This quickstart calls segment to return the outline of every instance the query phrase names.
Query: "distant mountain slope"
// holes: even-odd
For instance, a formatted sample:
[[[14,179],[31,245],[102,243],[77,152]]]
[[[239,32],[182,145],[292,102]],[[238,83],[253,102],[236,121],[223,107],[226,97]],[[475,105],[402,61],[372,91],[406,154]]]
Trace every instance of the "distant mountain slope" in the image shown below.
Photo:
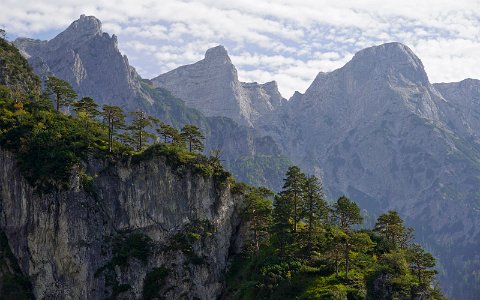
[[[460,99],[453,98],[458,92],[447,93],[445,88],[439,87],[441,93],[430,83],[421,62],[409,48],[399,43],[391,43],[365,49],[357,53],[352,60],[343,67],[330,73],[320,73],[304,95],[297,93],[279,113],[267,119],[260,125],[264,132],[273,136],[277,142],[281,142],[290,158],[307,170],[323,175],[326,188],[331,196],[346,194],[373,213],[388,209],[398,209],[416,229],[418,240],[428,247],[440,258],[442,287],[450,294],[462,299],[474,299],[479,292],[480,282],[473,275],[473,269],[480,267],[477,258],[480,252],[480,195],[477,190],[480,185],[480,146],[467,133],[466,123],[450,120],[452,110],[469,121],[471,129],[478,123],[474,110],[459,114]],[[475,106],[467,99],[465,106]]]
[[[270,82],[265,84],[251,83],[243,83],[239,81],[236,69],[223,46],[218,46],[208,50],[203,60],[190,65],[183,66],[152,79],[153,85],[169,90],[176,96],[186,101],[188,105],[201,111],[208,116],[223,116],[228,117],[240,123],[252,126],[262,117],[272,111],[286,103],[286,101],[279,92],[276,82]]]
[[[273,140],[260,134],[250,126],[242,126],[227,118],[207,117],[198,110],[185,105],[183,101],[164,88],[155,88],[149,80],[142,79],[129,64],[127,57],[121,54],[117,46],[117,38],[102,31],[100,21],[94,17],[83,15],[65,30],[50,41],[42,41],[19,37],[14,43],[28,59],[29,62],[39,76],[44,78],[52,74],[70,82],[80,97],[87,96],[93,97],[98,103],[118,105],[127,111],[142,110],[168,123],[180,127],[186,124],[196,124],[206,135],[206,151],[221,149],[221,158],[238,179],[253,183],[261,183],[275,190],[280,188],[283,174],[290,163]],[[271,93],[278,97],[282,97],[272,92],[275,86],[267,83],[264,88],[248,87],[251,93]],[[245,165],[243,161],[259,161],[268,161],[267,165],[258,163]],[[259,174],[256,178],[248,177],[247,173]]]
[[[437,83],[433,85],[442,95],[446,100],[442,109],[449,126],[457,133],[461,134],[467,138],[469,137],[474,139],[476,143],[480,143],[480,80],[472,79],[466,79],[459,82],[445,83]]]

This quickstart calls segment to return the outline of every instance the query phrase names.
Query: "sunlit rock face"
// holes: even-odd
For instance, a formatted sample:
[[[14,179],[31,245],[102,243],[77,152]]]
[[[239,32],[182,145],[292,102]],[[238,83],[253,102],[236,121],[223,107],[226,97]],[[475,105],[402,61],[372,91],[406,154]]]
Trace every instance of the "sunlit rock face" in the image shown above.
[[[243,83],[239,81],[236,69],[223,46],[218,46],[207,50],[203,60],[190,65],[183,66],[152,79],[155,86],[164,88],[170,91],[176,96],[184,100],[186,104],[199,110],[208,116],[221,116],[228,117],[242,124],[252,126],[262,117],[284,104],[285,100],[280,94],[275,81],[263,84],[253,83]]]
[[[116,36],[102,32],[101,22],[96,17],[83,15],[75,21],[64,31],[49,41],[43,41],[21,38],[17,39],[14,43],[25,55],[37,74],[43,77],[53,75],[69,82],[78,93],[80,97],[85,96],[92,97],[101,104],[115,102],[126,108],[135,108],[135,100],[140,96],[152,101],[141,89],[140,78],[134,68],[130,66],[127,57],[122,55],[118,49]]]

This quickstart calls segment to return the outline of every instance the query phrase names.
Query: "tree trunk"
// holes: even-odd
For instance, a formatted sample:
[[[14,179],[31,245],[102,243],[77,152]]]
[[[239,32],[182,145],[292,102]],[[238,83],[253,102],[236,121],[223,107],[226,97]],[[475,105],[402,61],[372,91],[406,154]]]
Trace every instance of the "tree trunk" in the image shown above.
[[[336,277],[338,277],[338,271],[339,267],[338,258],[336,258],[335,261],[335,267]]]
[[[346,270],[345,278],[347,284],[349,280],[348,274],[349,270],[349,247],[348,240],[345,245],[345,272]]]
[[[293,228],[293,232],[296,233],[297,227],[297,196],[295,192],[294,194],[294,218],[293,223],[294,221]]]

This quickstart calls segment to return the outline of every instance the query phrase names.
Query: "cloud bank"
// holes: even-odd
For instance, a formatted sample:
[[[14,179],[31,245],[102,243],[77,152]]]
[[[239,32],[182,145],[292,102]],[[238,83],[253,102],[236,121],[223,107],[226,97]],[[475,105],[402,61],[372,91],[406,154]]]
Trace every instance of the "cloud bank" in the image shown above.
[[[396,41],[406,44],[422,59],[430,78],[434,82],[458,81],[468,77],[480,78],[480,0],[418,1],[404,0],[401,4],[382,0],[347,1],[291,0],[243,0],[231,1],[209,0],[186,1],[176,0],[148,1],[106,0],[101,2],[89,0],[79,1],[51,0],[47,2],[28,0],[2,0],[0,14],[0,27],[6,29],[10,37],[22,36],[49,39],[61,31],[82,14],[93,15],[102,21],[104,31],[118,36],[120,49],[144,78],[151,78],[181,65],[192,63],[201,59],[208,48],[220,44],[226,47],[238,71],[241,80],[262,82],[276,80],[283,95],[289,98],[295,90],[304,91],[309,85],[318,72],[336,69],[348,61],[355,52],[367,47],[387,42]]]

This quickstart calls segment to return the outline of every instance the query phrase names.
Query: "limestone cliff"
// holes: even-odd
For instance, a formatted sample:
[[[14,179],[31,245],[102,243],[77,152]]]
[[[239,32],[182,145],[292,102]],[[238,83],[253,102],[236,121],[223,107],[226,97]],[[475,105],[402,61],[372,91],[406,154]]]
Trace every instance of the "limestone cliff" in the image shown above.
[[[49,75],[54,75],[69,82],[78,93],[80,97],[87,96],[92,97],[101,104],[115,102],[124,107],[132,110],[136,108],[135,102],[140,96],[149,102],[153,101],[150,96],[141,90],[141,78],[129,63],[127,57],[122,55],[118,49],[117,37],[102,31],[101,22],[96,17],[83,15],[75,21],[64,31],[51,40],[47,41],[34,40],[27,38],[19,38],[14,43],[25,55],[37,74],[42,77]],[[97,88],[102,85],[102,89]]]
[[[244,83],[239,81],[237,71],[230,59],[226,50],[222,45],[206,50],[204,59],[193,64],[180,67],[152,79],[153,85],[169,90],[174,95],[182,99],[190,106],[199,110],[207,116],[222,116],[230,118],[241,124],[252,126],[263,116],[282,106],[286,101],[279,92],[276,82],[271,82],[263,84],[253,83]]]
[[[237,237],[237,231],[241,223],[236,210],[243,198],[232,194],[227,184],[184,168],[173,170],[164,157],[156,157],[138,161],[126,160],[109,164],[94,160],[84,167],[94,178],[86,184],[83,176],[74,171],[72,178],[72,188],[68,191],[39,195],[25,180],[19,172],[14,155],[5,151],[0,151],[0,224],[8,239],[9,245],[23,273],[30,276],[36,299],[103,299],[109,297],[123,299],[139,299],[154,295],[168,299],[213,299],[221,293],[228,259],[240,241]]]

